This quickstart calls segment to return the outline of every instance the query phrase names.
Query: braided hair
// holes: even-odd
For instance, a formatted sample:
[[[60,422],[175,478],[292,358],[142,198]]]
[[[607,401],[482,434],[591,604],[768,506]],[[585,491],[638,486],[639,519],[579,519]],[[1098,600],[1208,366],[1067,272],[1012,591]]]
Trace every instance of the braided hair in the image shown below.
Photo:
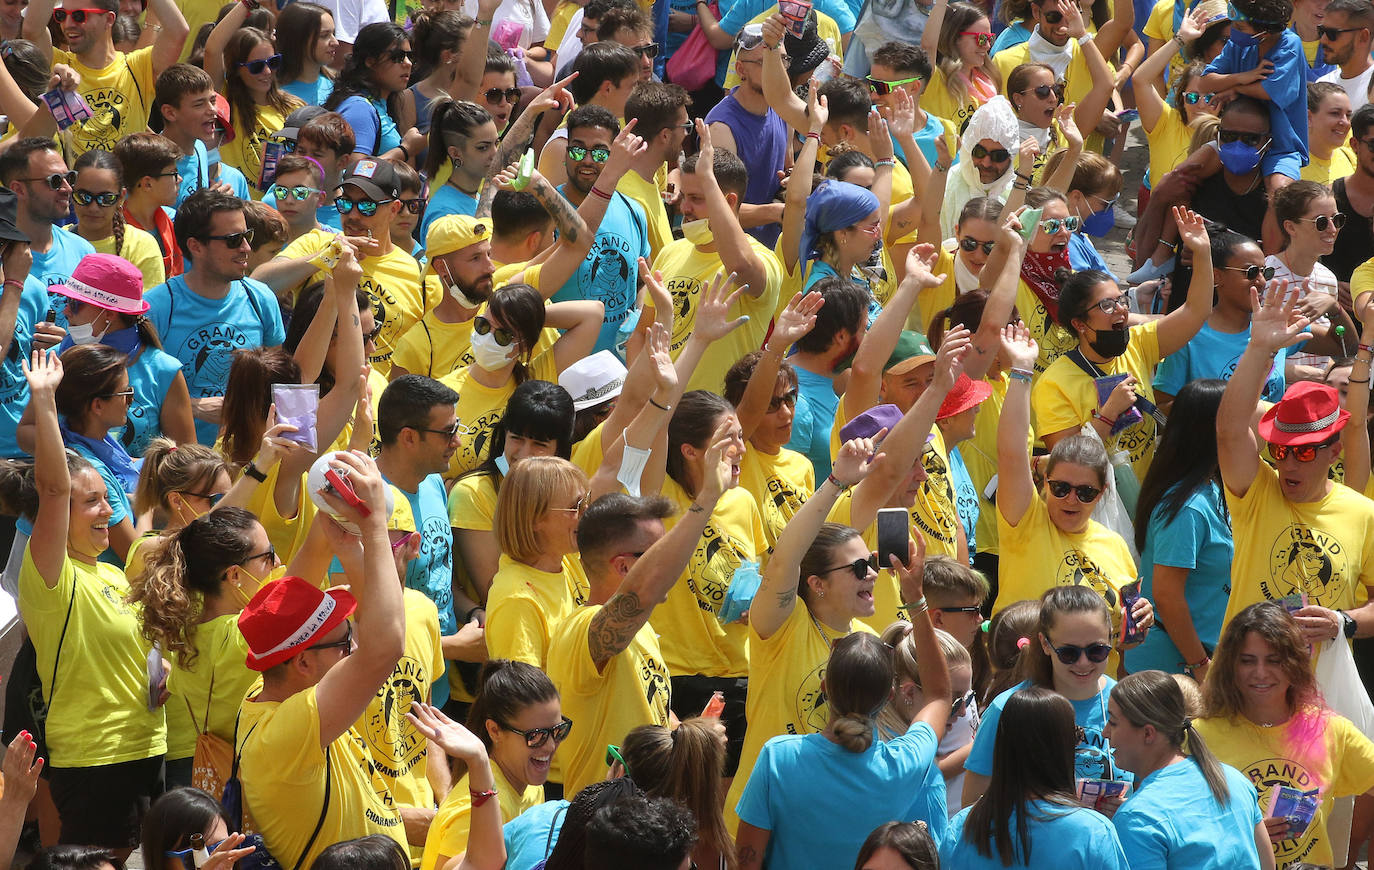
[[[116,156],[106,151],[95,149],[82,154],[74,164],[74,168],[78,173],[87,168],[114,172],[117,182],[122,182],[123,172],[122,165]],[[113,234],[115,241],[114,255],[121,256],[125,232],[125,223],[122,207],[116,206],[114,210],[113,223]]]

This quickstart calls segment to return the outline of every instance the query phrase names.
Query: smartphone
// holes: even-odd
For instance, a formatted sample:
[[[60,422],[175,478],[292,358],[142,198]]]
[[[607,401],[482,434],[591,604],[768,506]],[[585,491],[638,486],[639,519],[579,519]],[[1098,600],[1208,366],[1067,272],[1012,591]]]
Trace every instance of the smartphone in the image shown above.
[[[906,508],[883,508],[878,511],[877,520],[877,541],[878,563],[881,568],[891,568],[893,564],[892,556],[896,554],[901,561],[905,563],[909,550],[910,524],[910,514]]]
[[[1020,233],[1025,241],[1029,242],[1033,236],[1040,221],[1043,210],[1042,208],[1024,210],[1018,217],[1021,224],[1021,228]]]
[[[1125,644],[1137,643],[1144,639],[1146,632],[1138,626],[1132,613],[1135,603],[1140,600],[1139,581],[1122,587],[1121,596],[1124,610],[1122,639]]]
[[[337,495],[350,505],[362,512],[363,517],[369,516],[371,512],[369,507],[358,497],[349,480],[347,474],[331,467],[324,474],[326,481],[325,490]]]

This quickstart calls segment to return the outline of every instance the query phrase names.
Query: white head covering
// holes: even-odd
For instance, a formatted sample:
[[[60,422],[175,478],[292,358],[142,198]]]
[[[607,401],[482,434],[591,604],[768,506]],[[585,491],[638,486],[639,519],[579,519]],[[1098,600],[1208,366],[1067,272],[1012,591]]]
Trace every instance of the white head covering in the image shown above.
[[[1010,103],[1005,96],[998,94],[975,111],[961,137],[958,163],[952,168],[947,181],[946,193],[941,211],[940,222],[943,238],[953,235],[959,214],[969,200],[979,196],[1004,198],[1013,178],[1017,150],[1020,142],[1018,120]],[[1012,158],[1005,173],[990,184],[982,184],[971,154],[971,149],[983,139],[991,139],[1012,153]]]

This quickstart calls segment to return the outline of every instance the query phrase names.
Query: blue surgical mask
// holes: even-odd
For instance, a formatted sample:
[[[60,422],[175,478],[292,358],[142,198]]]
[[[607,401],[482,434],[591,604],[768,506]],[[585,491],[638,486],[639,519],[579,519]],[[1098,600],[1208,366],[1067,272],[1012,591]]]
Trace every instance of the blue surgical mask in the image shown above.
[[[628,310],[617,330],[615,350],[622,360],[625,358],[627,344],[629,339],[636,329],[643,311],[642,307]]]
[[[510,465],[509,461],[504,453],[497,456],[494,461],[498,469],[503,476],[507,476],[509,473]]]
[[[1259,164],[1262,151],[1241,141],[1236,141],[1219,145],[1219,154],[1222,165],[1227,170],[1236,175],[1244,175],[1254,171]]]
[[[1256,34],[1251,34],[1245,33],[1236,27],[1232,27],[1229,37],[1230,42],[1240,49],[1247,49],[1257,46],[1259,42],[1259,36]]]
[[[1106,236],[1114,226],[1115,218],[1113,208],[1109,206],[1103,210],[1094,212],[1082,221],[1082,231],[1090,236],[1098,238]]]

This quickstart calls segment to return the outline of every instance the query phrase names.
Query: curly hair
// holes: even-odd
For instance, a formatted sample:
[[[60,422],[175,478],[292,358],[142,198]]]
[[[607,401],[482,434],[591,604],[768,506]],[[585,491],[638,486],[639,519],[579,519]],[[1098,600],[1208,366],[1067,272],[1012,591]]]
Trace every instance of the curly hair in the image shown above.
[[[1322,707],[1321,691],[1314,675],[1308,646],[1291,615],[1281,606],[1273,602],[1265,601],[1248,606],[1235,615],[1226,623],[1213,656],[1203,688],[1203,694],[1207,717],[1234,719],[1242,715],[1245,701],[1236,677],[1240,656],[1248,636],[1253,633],[1259,636],[1280,659],[1280,669],[1289,683],[1286,698],[1290,712]]]

